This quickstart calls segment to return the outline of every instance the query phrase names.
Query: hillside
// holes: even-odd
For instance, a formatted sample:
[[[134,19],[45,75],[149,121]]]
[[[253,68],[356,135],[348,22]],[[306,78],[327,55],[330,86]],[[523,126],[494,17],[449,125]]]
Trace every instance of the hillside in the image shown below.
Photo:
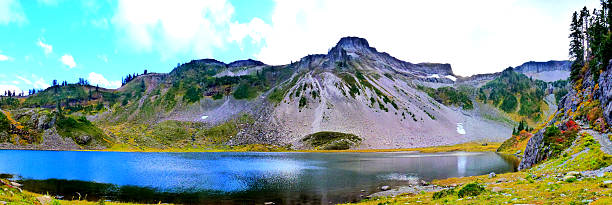
[[[546,93],[558,93],[554,86],[563,87],[559,82],[551,83],[534,80],[510,70],[495,74],[466,77],[455,76],[449,64],[404,62],[374,48],[364,39],[355,37],[344,37],[326,54],[309,55],[289,65],[270,66],[255,60],[242,60],[227,64],[213,59],[194,60],[176,67],[169,74],[149,73],[132,77],[119,89],[109,90],[83,84],[71,84],[51,87],[13,104],[2,106],[6,109],[40,109],[50,113],[62,113],[70,118],[91,120],[91,125],[101,129],[109,142],[103,146],[134,149],[153,148],[163,149],[176,148],[225,148],[260,144],[311,150],[307,135],[326,136],[327,131],[345,133],[352,136],[348,147],[336,145],[347,143],[349,138],[322,137],[325,143],[316,147],[339,147],[356,149],[405,148],[462,143],[472,141],[501,141],[511,135],[517,120],[526,119],[533,123],[546,116],[542,114],[552,102],[545,101]],[[60,131],[61,137],[71,137]]]

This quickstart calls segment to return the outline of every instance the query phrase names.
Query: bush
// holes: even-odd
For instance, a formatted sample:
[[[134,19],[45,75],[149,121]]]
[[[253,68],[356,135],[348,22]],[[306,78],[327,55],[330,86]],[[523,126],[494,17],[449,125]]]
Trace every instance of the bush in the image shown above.
[[[447,189],[436,192],[433,195],[433,200],[435,200],[443,198],[447,196],[450,196],[455,194],[456,193],[454,188],[452,189]]]
[[[323,131],[324,132],[319,132],[307,135],[301,140],[307,143],[316,148],[332,150],[348,149],[352,146],[362,141],[362,139],[355,135],[346,133]]]
[[[466,92],[458,90],[452,87],[442,87],[435,89],[427,87],[421,86],[416,87],[425,92],[432,98],[438,102],[447,105],[451,105],[460,106],[464,109],[468,110],[473,109],[473,104],[469,96]]]
[[[8,130],[10,127],[10,122],[7,116],[2,112],[0,112],[0,130]]]
[[[185,100],[189,103],[191,103],[199,101],[202,95],[200,94],[199,89],[198,89],[194,87],[190,87],[186,92],[184,96],[183,95],[183,100]]]
[[[518,103],[517,98],[513,95],[507,95],[504,99],[500,107],[503,111],[508,112],[508,113],[513,112],[516,110],[517,104]]]
[[[238,87],[234,92],[233,94],[234,98],[239,99],[250,99],[255,98],[257,94],[257,90],[246,83],[241,83]]]
[[[299,108],[301,108],[305,106],[306,106],[307,102],[307,99],[303,96],[302,96],[299,101]]]
[[[211,97],[215,100],[218,100],[223,98],[223,94],[220,92],[218,92],[216,93]]]
[[[462,198],[468,196],[477,196],[484,192],[485,190],[484,186],[481,185],[477,183],[469,183],[459,190],[458,193],[457,192],[459,198]]]

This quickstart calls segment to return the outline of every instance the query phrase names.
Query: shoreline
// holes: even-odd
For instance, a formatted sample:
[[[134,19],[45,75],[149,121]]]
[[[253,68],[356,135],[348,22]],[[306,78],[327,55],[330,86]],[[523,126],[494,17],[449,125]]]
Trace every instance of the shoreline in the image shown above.
[[[414,152],[425,153],[448,152],[497,152],[497,148],[503,143],[499,142],[491,142],[487,143],[470,142],[451,145],[435,146],[412,148],[382,149],[359,149],[337,150],[291,150],[272,145],[265,145],[257,144],[227,149],[211,148],[170,148],[166,149],[148,148],[120,147],[96,150],[91,149],[73,150],[69,149],[65,150],[61,149],[36,149],[20,148],[0,149],[1,150],[17,150],[40,151],[66,151],[89,152],[131,152],[154,153],[194,153],[217,152],[249,152],[272,153],[276,152],[295,153],[366,153],[403,152]]]

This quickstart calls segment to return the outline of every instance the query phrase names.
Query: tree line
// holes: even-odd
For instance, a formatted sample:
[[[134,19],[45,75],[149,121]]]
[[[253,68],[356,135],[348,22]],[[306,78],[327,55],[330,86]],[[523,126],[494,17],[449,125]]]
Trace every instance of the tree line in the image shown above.
[[[608,65],[610,59],[612,59],[612,44],[611,35],[612,13],[610,13],[612,6],[611,0],[601,0],[601,9],[596,8],[591,11],[585,6],[581,11],[575,11],[572,15],[572,19],[570,25],[570,43],[569,54],[570,58],[573,62],[571,68],[570,79],[575,82],[580,78],[582,70],[585,66],[589,67],[595,81],[598,79],[600,71],[604,70]]]

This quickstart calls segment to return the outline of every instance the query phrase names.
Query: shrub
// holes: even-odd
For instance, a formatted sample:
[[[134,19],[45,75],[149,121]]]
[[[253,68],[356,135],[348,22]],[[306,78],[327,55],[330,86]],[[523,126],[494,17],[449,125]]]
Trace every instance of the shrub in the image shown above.
[[[518,103],[516,97],[512,95],[509,95],[505,97],[500,107],[503,111],[508,112],[508,113],[513,112],[516,110],[517,104]]]
[[[202,95],[200,94],[199,89],[198,89],[194,87],[190,87],[186,92],[184,96],[183,95],[183,100],[185,100],[189,103],[191,103],[199,101]]]
[[[10,122],[7,116],[2,112],[0,112],[0,130],[8,130],[10,126]]]
[[[251,99],[257,96],[257,90],[253,88],[246,83],[241,83],[236,90],[235,90],[233,94],[234,98],[239,99]]]
[[[433,199],[435,200],[443,198],[447,196],[450,196],[455,194],[456,193],[454,188],[452,189],[447,189],[436,192],[433,195]]]
[[[362,141],[362,139],[355,135],[351,134],[338,132],[323,131],[315,133],[305,136],[302,141],[307,143],[314,147],[324,149],[331,149],[335,150],[344,149],[348,149],[352,146]]]
[[[302,96],[299,101],[299,108],[301,108],[305,106],[306,106],[307,102],[307,99],[303,96]]]
[[[457,192],[459,198],[462,198],[468,196],[477,196],[484,192],[485,190],[484,186],[481,185],[477,183],[469,183],[459,190],[458,193]]]
[[[223,98],[223,94],[220,92],[218,92],[216,93],[211,97],[215,100],[218,100]]]

